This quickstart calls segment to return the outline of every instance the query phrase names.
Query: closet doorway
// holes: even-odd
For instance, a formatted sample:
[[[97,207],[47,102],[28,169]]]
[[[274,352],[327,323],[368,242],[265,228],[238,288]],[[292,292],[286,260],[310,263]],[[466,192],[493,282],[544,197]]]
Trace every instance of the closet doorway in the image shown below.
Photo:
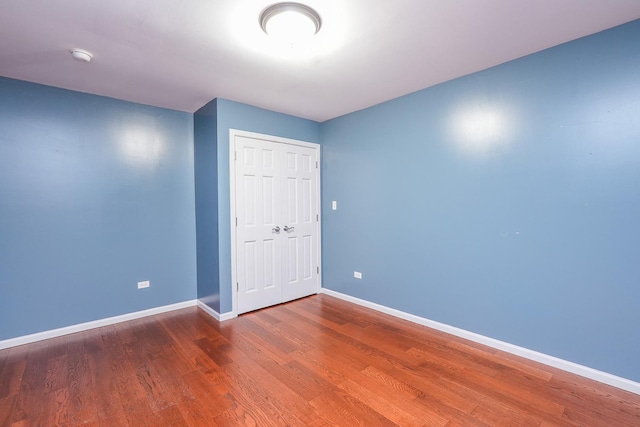
[[[240,131],[230,130],[230,153],[232,241],[232,267],[238,314],[244,313],[317,293],[320,287],[320,175],[319,160],[320,148],[318,144]]]

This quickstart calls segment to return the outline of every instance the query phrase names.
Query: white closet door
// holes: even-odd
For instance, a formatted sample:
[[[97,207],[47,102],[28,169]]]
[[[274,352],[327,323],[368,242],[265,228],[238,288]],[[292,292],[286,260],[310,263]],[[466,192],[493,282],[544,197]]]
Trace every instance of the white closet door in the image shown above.
[[[236,216],[237,220],[236,235],[236,274],[238,285],[238,311],[241,313],[276,304],[281,302],[282,247],[281,228],[281,208],[280,179],[277,175],[279,156],[277,143],[241,137],[236,137]]]
[[[317,265],[318,230],[316,214],[318,207],[316,160],[316,150],[306,147],[284,144],[284,163],[283,220],[283,284],[282,291],[283,301],[288,301],[315,293],[317,289]]]
[[[309,147],[237,135],[233,140],[235,175],[235,210],[237,223],[235,233],[237,297],[238,314],[269,306],[316,293],[318,288],[319,233],[318,218],[318,149]]]

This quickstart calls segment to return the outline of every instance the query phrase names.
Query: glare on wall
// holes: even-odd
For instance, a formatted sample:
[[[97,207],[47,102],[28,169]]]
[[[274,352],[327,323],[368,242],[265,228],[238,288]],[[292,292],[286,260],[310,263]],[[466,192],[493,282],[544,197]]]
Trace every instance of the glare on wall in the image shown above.
[[[479,104],[472,106],[465,106],[455,111],[450,122],[451,129],[455,144],[458,150],[468,155],[484,155],[493,152],[501,151],[507,148],[511,140],[510,129],[510,125],[512,121],[505,112],[494,106],[490,106]]]

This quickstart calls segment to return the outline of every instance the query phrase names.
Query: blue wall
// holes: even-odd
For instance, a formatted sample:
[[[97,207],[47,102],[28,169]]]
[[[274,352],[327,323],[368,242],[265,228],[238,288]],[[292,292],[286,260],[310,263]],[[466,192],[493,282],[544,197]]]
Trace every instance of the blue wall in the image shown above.
[[[197,289],[198,299],[220,313],[219,253],[218,248],[218,194],[217,141],[217,100],[213,100],[194,113],[194,167],[196,203],[197,269]]]
[[[0,340],[188,300],[196,298],[194,189],[193,178],[193,119],[190,114],[146,106],[8,79],[0,77]],[[150,279],[151,288],[138,291],[136,282]]]
[[[231,258],[230,235],[230,197],[229,164],[229,129],[234,129],[318,143],[320,142],[320,123],[255,107],[223,99],[217,99],[218,163],[218,210],[219,232],[220,306],[220,313],[230,312],[232,307]]]
[[[640,20],[626,25],[323,123],[323,283],[328,288],[634,380],[640,381],[640,181]],[[363,280],[353,279],[353,270],[363,271]],[[338,211],[330,211],[331,200],[338,201]]]

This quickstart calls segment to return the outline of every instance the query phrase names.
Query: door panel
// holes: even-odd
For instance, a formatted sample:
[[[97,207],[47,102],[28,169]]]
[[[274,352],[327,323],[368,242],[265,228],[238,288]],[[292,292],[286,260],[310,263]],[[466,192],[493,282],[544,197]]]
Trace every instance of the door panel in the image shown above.
[[[281,299],[281,270],[280,266],[282,257],[281,240],[274,229],[278,218],[279,197],[276,180],[276,164],[274,152],[274,143],[263,143],[257,146],[254,140],[247,138],[241,138],[235,142],[238,158],[236,164],[236,214],[238,225],[236,229],[236,245],[238,294],[243,296],[238,299],[238,311],[244,312],[279,303]]]
[[[287,167],[285,171],[287,183],[287,199],[285,203],[287,209],[286,226],[290,231],[284,231],[289,239],[289,249],[283,258],[283,271],[289,271],[289,281],[283,288],[283,301],[287,301],[302,297],[317,292],[317,280],[318,255],[314,250],[318,244],[318,222],[316,216],[318,209],[318,176],[316,168],[317,152],[314,148],[292,145],[286,145]]]

